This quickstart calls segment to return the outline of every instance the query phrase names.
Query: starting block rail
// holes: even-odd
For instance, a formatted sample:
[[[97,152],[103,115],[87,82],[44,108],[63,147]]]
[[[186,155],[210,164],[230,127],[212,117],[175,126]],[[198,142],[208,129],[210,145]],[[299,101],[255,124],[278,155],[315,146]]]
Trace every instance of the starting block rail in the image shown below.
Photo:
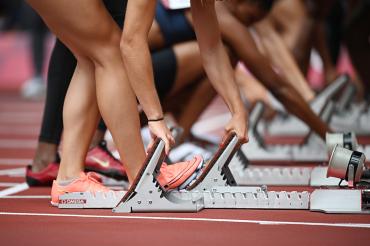
[[[306,167],[272,167],[268,166],[264,167],[250,166],[245,169],[233,169],[233,175],[238,185],[273,185],[296,186],[306,186],[310,185],[311,174],[312,172],[312,168]]]

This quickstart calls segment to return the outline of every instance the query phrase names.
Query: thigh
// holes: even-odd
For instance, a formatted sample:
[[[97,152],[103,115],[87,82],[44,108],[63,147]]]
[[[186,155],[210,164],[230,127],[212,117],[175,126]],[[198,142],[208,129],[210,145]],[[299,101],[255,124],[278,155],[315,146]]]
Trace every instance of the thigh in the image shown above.
[[[119,38],[120,30],[109,14],[101,0],[65,0],[61,1],[39,0],[27,0],[30,4],[42,17],[51,30],[76,54],[82,54],[87,53],[95,49],[100,43],[104,43],[114,35],[118,36],[117,42],[119,42]]]

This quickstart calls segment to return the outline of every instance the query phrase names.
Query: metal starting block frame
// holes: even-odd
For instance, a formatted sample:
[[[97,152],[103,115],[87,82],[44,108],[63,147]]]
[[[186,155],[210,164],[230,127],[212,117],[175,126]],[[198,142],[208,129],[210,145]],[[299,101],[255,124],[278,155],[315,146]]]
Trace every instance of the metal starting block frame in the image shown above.
[[[340,181],[342,186],[348,185],[345,180],[341,181],[340,179],[332,177],[326,177],[328,168],[327,166],[308,167],[292,166],[285,166],[251,165],[247,157],[242,152],[238,153],[232,159],[229,166],[235,181],[238,185],[245,186],[261,185],[282,186],[300,186],[323,187],[339,187]]]
[[[250,115],[249,122],[250,129],[249,134],[250,142],[247,146],[245,145],[241,146],[241,150],[245,156],[254,161],[263,161],[278,162],[285,161],[308,162],[313,162],[311,161],[319,162],[326,161],[328,157],[327,155],[325,143],[315,134],[311,134],[305,144],[301,145],[267,145],[259,133],[257,128],[258,124],[261,119],[264,109],[263,103],[259,102],[255,106]],[[325,108],[322,117],[325,118],[330,118],[334,109],[334,104],[330,101]]]
[[[327,103],[334,99],[335,96],[346,86],[344,93],[340,96],[337,104],[340,106],[335,109],[340,109],[348,104],[351,100],[353,95],[351,88],[347,90],[347,86],[349,83],[350,79],[348,75],[342,75],[335,80],[331,83],[323,90],[317,95],[310,105],[311,109],[324,120],[329,122],[331,118],[325,119],[321,116],[325,110]],[[310,132],[309,128],[306,124],[296,117],[291,115],[286,116],[288,117],[279,117],[271,122],[269,123],[264,123],[265,127],[269,134],[274,135],[289,135],[300,136],[308,134]],[[333,109],[332,113],[333,115],[334,111]]]
[[[327,171],[328,168],[323,166],[313,167],[315,168],[306,167],[302,167],[294,166],[296,167],[270,166],[250,166],[246,168],[240,168],[233,165],[232,171],[234,178],[238,185],[246,186],[257,185],[286,186],[300,186],[323,187],[335,187],[342,186],[346,186],[349,184],[345,181],[341,181],[340,179],[331,177],[326,177]]]
[[[164,152],[164,142],[158,138],[147,156],[146,160],[134,182],[129,190],[113,210],[113,212],[119,213],[142,212],[196,212],[204,208],[204,203],[202,197],[191,197],[191,199],[185,200],[176,199],[175,197],[169,196],[170,193],[165,191],[160,185],[156,179],[163,161],[165,157]]]
[[[196,212],[204,208],[222,208],[269,209],[308,209],[309,203],[309,192],[268,192],[265,187],[235,187],[236,183],[228,166],[231,159],[241,144],[235,134],[229,134],[226,138],[213,158],[205,168],[199,178],[185,190],[179,191],[167,191],[159,185],[156,179],[156,175],[158,172],[164,156],[164,146],[163,141],[157,141],[154,149],[131,188],[122,199],[120,203],[112,210],[115,212]]]
[[[292,166],[280,166],[258,165],[251,165],[247,157],[243,153],[239,151],[232,159],[229,165],[229,167],[236,183],[241,186],[265,185],[278,186],[300,186],[323,187],[338,187],[340,183],[342,187],[348,185],[344,179],[341,183],[340,179],[332,177],[326,177],[328,168],[327,166],[308,167]]]

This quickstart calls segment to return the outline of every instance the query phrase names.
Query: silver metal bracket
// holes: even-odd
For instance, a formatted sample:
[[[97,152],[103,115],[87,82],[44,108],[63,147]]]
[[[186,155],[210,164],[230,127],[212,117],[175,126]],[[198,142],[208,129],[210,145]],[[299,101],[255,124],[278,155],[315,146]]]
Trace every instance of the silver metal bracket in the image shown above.
[[[346,75],[344,75],[339,77],[334,81],[327,86],[324,90],[317,95],[315,99],[311,102],[310,106],[313,111],[318,115],[320,115],[321,119],[325,122],[330,122],[332,116],[335,110],[335,105],[329,105],[328,103],[333,100],[334,96],[343,88],[347,85],[349,81],[349,77]],[[308,134],[310,131],[306,124],[296,117],[289,115],[288,117],[275,119],[267,125],[267,129],[270,135],[298,135],[300,136]]]

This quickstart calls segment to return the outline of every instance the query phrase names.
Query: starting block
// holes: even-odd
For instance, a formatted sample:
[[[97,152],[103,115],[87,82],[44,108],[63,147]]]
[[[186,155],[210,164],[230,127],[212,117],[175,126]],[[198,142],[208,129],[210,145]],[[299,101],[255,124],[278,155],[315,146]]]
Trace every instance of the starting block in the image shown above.
[[[250,165],[248,160],[245,156],[244,158],[233,158],[233,159],[230,165],[236,182],[240,185],[261,185],[308,186],[318,187],[325,186],[338,186],[341,182],[341,185],[348,185],[347,182],[334,177],[327,177],[328,166],[320,166],[312,168],[310,167],[302,167],[296,166],[292,167],[276,166],[260,166],[262,165],[254,166]],[[345,147],[352,150],[356,150],[358,146],[355,134],[353,133],[335,133],[326,135],[326,142],[327,146],[330,151],[337,145]]]
[[[250,143],[246,146],[242,146],[241,150],[245,156],[248,156],[249,160],[263,162],[261,161],[276,162],[286,161],[305,162],[323,162],[328,160],[327,147],[324,141],[312,132],[308,137],[304,144],[300,145],[267,145],[264,141],[263,137],[259,134],[257,127],[262,117],[264,109],[264,105],[262,102],[258,102],[253,109],[250,115],[249,122],[250,127],[249,132]],[[348,136],[344,136],[343,144],[347,144],[348,141],[352,141],[353,144],[366,154],[370,154],[370,146],[358,146],[357,142],[353,141],[353,133],[349,133]],[[322,118],[326,121],[331,117],[335,107],[333,102],[328,102],[327,106],[322,114]]]
[[[365,103],[360,104],[352,103],[348,109],[333,115],[330,126],[337,131],[353,131],[357,134],[362,135],[370,135],[370,127],[368,123],[370,119],[370,111],[368,111],[368,105]]]
[[[268,145],[264,142],[263,138],[259,133],[257,129],[258,124],[261,119],[264,109],[264,103],[258,102],[255,106],[250,115],[249,122],[250,129],[249,134],[250,141],[247,146],[241,146],[241,150],[245,156],[254,161],[267,161],[271,162],[282,161],[311,162],[320,162],[328,160],[325,143],[315,134],[311,134],[304,145]],[[332,102],[329,102],[325,111],[328,111],[328,117],[334,106]],[[326,112],[324,112],[325,116]]]
[[[284,115],[282,116],[277,116],[275,119],[268,123],[264,123],[262,128],[265,128],[270,135],[298,136],[307,135],[310,131],[308,126],[298,118],[294,116],[290,115]],[[322,116],[322,114],[325,110],[328,102],[332,100],[345,86],[349,84],[350,79],[348,75],[343,75],[339,77],[318,94],[310,104],[311,109],[318,115]],[[347,88],[346,86],[345,93],[339,98],[338,103],[340,102],[340,107],[344,107],[345,107],[349,100],[350,102],[353,88],[351,87],[350,91],[347,92]],[[332,109],[331,115],[334,113],[335,109],[340,108],[336,107]],[[330,121],[330,116],[327,120],[322,117],[326,122]]]
[[[218,150],[216,154],[204,169],[201,175],[185,190],[177,191],[178,190],[167,191],[157,183],[156,177],[164,156],[164,146],[163,141],[158,140],[151,154],[131,188],[112,211],[116,212],[195,212],[205,208],[225,208],[284,209],[308,209],[309,199],[309,192],[273,192],[267,191],[265,187],[238,187],[228,166],[230,161],[239,148],[241,144],[235,134],[229,134]]]

